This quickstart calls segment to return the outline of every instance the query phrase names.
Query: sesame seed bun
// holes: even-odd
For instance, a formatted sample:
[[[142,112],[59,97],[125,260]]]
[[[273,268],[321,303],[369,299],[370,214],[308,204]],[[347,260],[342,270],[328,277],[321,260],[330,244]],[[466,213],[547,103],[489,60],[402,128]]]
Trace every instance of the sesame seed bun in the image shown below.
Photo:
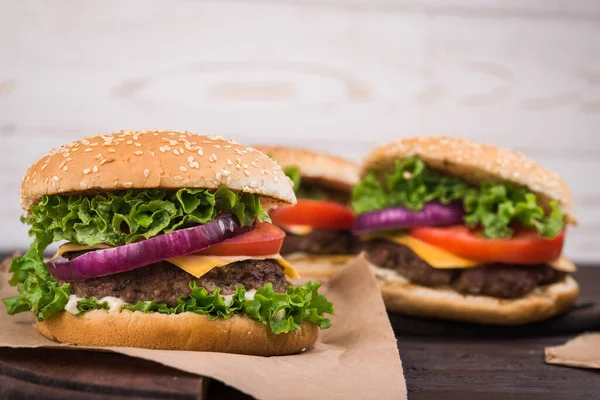
[[[70,143],[50,152],[33,164],[24,177],[21,189],[21,205],[26,210],[41,199],[43,195],[66,194],[133,189],[217,188],[224,186],[234,190],[263,195],[266,207],[276,203],[294,204],[296,201],[291,182],[285,175],[279,165],[260,151],[219,137],[210,137],[189,132],[163,131],[122,131],[113,133],[89,137]]]
[[[235,315],[228,319],[219,318],[215,320],[209,320],[207,316],[189,312],[169,315],[157,313],[148,313],[125,311],[112,314],[104,310],[95,310],[78,315],[74,315],[67,312],[60,312],[41,322],[36,322],[38,330],[49,339],[63,343],[99,347],[134,347],[167,350],[207,351],[266,356],[295,354],[312,347],[318,338],[319,328],[315,324],[304,322],[299,330],[285,334],[273,334],[268,326],[243,316]]]
[[[576,281],[570,276],[566,276],[563,280],[549,285],[537,287],[534,291],[524,297],[513,299],[505,299],[479,295],[471,295],[463,294],[449,287],[428,287],[414,284],[396,273],[392,275],[389,271],[371,264],[372,269],[377,277],[381,288],[382,296],[388,310],[408,315],[463,321],[485,324],[506,325],[520,325],[543,320],[559,314],[568,310],[573,306],[579,293],[579,287]]]
[[[329,154],[302,149],[286,147],[270,146],[256,146],[257,149],[273,158],[283,167],[295,166],[299,168],[302,178],[344,191],[350,192],[359,179],[358,165],[345,159]]]
[[[488,180],[495,181],[511,182],[517,185],[527,187],[538,196],[541,205],[548,207],[550,200],[557,200],[562,208],[568,215],[568,222],[576,224],[576,220],[573,216],[573,198],[564,181],[555,173],[547,169],[520,153],[486,144],[473,142],[466,139],[451,137],[433,137],[423,136],[403,139],[392,143],[381,145],[372,151],[366,156],[361,165],[361,176],[366,175],[370,170],[385,171],[392,171],[394,160],[416,156],[423,160],[426,164],[443,173],[459,177],[470,183],[475,184]]]

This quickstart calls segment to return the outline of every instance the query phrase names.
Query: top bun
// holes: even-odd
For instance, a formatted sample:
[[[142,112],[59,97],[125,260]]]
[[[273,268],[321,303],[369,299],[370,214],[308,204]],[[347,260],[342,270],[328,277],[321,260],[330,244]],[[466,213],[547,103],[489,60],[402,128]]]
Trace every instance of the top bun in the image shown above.
[[[301,176],[320,183],[327,186],[349,192],[358,181],[359,177],[358,165],[345,159],[328,154],[315,152],[304,149],[274,146],[256,146],[256,148],[273,158],[283,167],[294,166],[299,167]]]
[[[290,179],[286,177],[279,165],[260,151],[220,137],[210,137],[189,132],[165,131],[122,131],[120,132],[89,137],[70,143],[52,151],[33,164],[24,177],[21,189],[21,205],[26,211],[44,195],[81,193],[133,189],[217,188],[225,186],[233,190],[262,195],[267,207],[275,203],[295,204],[296,200]]]
[[[573,208],[573,198],[564,181],[555,173],[543,167],[520,153],[486,144],[474,142],[465,139],[452,137],[433,137],[423,136],[404,139],[377,147],[366,156],[361,165],[361,175],[366,175],[370,170],[387,171],[393,170],[394,160],[417,156],[436,171],[459,177],[470,183],[475,184],[488,180],[494,181],[509,182],[528,188],[537,195],[540,202],[544,207],[548,207],[551,200],[557,200],[562,208],[567,214],[569,223],[577,223],[572,214]]]

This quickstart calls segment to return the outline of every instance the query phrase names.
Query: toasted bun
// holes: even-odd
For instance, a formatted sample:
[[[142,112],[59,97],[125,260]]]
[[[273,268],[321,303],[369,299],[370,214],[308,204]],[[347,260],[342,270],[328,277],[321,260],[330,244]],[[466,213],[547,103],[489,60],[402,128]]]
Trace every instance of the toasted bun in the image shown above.
[[[520,153],[486,144],[473,142],[466,139],[451,137],[431,137],[424,136],[403,139],[392,143],[381,145],[369,153],[363,161],[361,167],[361,172],[363,176],[370,170],[388,171],[393,170],[393,160],[417,156],[430,166],[438,171],[459,177],[470,183],[476,184],[486,180],[511,182],[521,186],[527,187],[537,195],[541,205],[547,207],[551,200],[558,200],[561,207],[568,215],[569,222],[576,223],[573,213],[573,198],[564,181],[555,173],[543,167]]]
[[[295,166],[299,167],[301,176],[318,182],[324,185],[350,192],[353,186],[357,183],[359,176],[358,165],[345,159],[328,154],[315,152],[309,150],[285,147],[269,146],[256,146],[256,148],[275,159],[282,167]]]
[[[391,279],[384,278],[385,274],[379,274],[381,268],[371,265],[380,283],[383,299],[388,310],[414,316],[421,316],[486,324],[507,325],[520,325],[543,320],[566,311],[572,307],[579,293],[579,287],[576,281],[569,276],[559,282],[537,288],[531,293],[524,297],[516,299],[503,299],[480,295],[468,295],[462,294],[450,288],[438,287],[428,287],[414,284],[398,275]]]
[[[328,279],[340,270],[344,265],[355,257],[355,255],[312,255],[300,252],[285,255],[285,259],[292,264],[300,276],[302,280],[314,278],[323,279]]]
[[[207,316],[193,313],[171,314],[133,312],[127,311],[111,314],[104,310],[95,310],[79,315],[73,315],[67,312],[61,312],[42,322],[36,322],[37,327],[44,336],[57,342],[86,346],[109,347],[133,347],[168,350],[181,350],[221,352],[265,356],[294,354],[313,347],[318,337],[319,329],[315,324],[306,322],[301,325],[301,329],[287,334],[272,334],[268,326],[243,316],[235,315],[228,319],[219,318],[211,321]]]
[[[65,145],[41,158],[26,172],[21,189],[21,205],[26,211],[44,195],[80,193],[129,189],[176,188],[203,188],[216,189],[224,185],[234,190],[263,195],[266,202],[295,204],[295,197],[291,183],[278,164],[261,152],[219,137],[209,137],[188,132],[162,131],[122,131],[114,133],[85,138]]]

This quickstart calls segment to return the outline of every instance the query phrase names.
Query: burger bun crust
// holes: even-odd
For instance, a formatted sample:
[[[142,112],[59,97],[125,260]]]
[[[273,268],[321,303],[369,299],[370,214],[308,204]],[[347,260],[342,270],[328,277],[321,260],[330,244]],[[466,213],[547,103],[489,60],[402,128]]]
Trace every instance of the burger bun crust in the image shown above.
[[[487,296],[462,294],[450,288],[444,287],[428,287],[414,284],[399,276],[392,279],[387,279],[380,274],[381,268],[371,265],[380,284],[383,299],[388,310],[406,315],[437,318],[485,324],[504,325],[521,325],[547,319],[566,311],[572,307],[579,293],[579,287],[576,281],[569,276],[558,282],[537,288],[531,293],[523,297],[515,299],[504,299]]]
[[[131,347],[166,350],[206,351],[265,356],[286,355],[299,353],[312,347],[317,340],[319,333],[319,326],[305,321],[299,330],[285,334],[273,334],[268,326],[244,316],[235,315],[228,319],[218,318],[210,321],[207,316],[189,312],[178,314],[147,313],[126,311],[118,313],[110,313],[105,310],[94,310],[83,314],[75,315],[62,311],[41,322],[36,322],[38,330],[46,337],[57,342],[84,346],[101,347]]]
[[[33,164],[24,177],[21,189],[21,205],[26,211],[45,195],[91,193],[132,189],[163,189],[200,188],[217,189],[224,186],[233,190],[262,195],[266,208],[279,203],[294,205],[296,201],[291,182],[277,163],[260,151],[220,137],[210,137],[189,132],[169,131],[122,131],[113,133],[89,137],[70,143],[52,151]]]

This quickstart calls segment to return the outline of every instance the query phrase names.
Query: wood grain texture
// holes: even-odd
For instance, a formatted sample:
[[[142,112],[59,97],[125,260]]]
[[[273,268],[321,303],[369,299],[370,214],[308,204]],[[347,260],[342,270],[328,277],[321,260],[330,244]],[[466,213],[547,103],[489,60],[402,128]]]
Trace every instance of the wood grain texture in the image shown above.
[[[329,150],[358,161],[376,143],[416,134],[455,134],[518,149],[560,173],[567,180],[577,198],[576,211],[582,227],[570,232],[566,252],[577,261],[600,260],[600,185],[590,184],[592,172],[600,169],[600,3],[592,1],[469,1],[465,0],[389,1],[337,0],[280,2],[270,1],[174,1],[167,8],[162,1],[148,0],[107,8],[100,0],[74,4],[68,1],[0,3],[0,187],[4,195],[0,200],[0,248],[26,247],[26,229],[18,223],[18,188],[25,169],[50,148],[83,136],[123,128],[170,128],[220,134],[253,143],[277,143]]]

